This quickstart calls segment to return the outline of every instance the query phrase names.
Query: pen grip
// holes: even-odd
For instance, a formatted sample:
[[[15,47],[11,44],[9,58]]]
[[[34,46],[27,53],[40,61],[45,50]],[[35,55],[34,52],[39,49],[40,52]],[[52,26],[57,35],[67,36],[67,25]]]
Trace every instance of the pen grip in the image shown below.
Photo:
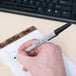
[[[50,40],[56,36],[54,32],[52,32],[52,33],[44,37],[34,44],[29,47],[24,51],[29,52],[35,48],[39,46],[45,42]]]

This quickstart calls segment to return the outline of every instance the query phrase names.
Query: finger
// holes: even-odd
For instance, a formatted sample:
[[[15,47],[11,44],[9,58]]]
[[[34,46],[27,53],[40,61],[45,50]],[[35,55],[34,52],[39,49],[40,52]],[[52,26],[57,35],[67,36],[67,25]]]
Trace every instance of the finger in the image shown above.
[[[31,39],[33,40],[30,40],[24,43],[19,49],[20,50],[25,50],[23,49],[27,48],[39,40],[35,39]]]
[[[32,65],[33,67],[35,60],[33,57],[26,56],[21,54],[17,54],[17,57],[16,58],[19,63],[23,66],[25,66],[28,71]]]
[[[35,55],[36,55],[37,51],[36,49],[34,50],[33,50],[27,54],[26,50],[25,52],[24,50],[32,45],[38,41],[37,39],[33,39],[33,40],[28,41],[22,45],[19,49],[19,53],[23,54],[28,55],[28,54],[32,56]]]
[[[23,67],[22,70],[25,72],[29,71],[26,69],[28,68]]]

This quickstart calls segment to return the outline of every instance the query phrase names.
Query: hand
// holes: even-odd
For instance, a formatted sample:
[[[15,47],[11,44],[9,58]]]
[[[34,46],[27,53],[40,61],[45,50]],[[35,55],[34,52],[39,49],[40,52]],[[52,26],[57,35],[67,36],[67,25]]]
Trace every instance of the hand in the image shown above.
[[[64,65],[61,51],[60,47],[57,47],[59,46],[52,44],[54,43],[47,42],[41,45],[35,49],[31,51],[31,52],[27,54],[24,50],[25,49],[33,44],[39,40],[34,40],[36,39],[32,40],[31,40],[25,43],[20,47],[17,55],[17,59],[19,63],[23,65],[23,70],[26,71],[30,71],[32,75],[33,76],[66,76],[65,69]]]

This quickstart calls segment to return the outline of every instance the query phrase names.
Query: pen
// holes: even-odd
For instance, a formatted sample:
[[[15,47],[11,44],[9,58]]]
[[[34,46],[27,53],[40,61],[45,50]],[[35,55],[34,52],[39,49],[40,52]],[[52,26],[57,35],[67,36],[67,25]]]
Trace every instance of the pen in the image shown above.
[[[27,52],[27,53],[39,46],[45,42],[50,40],[59,35],[59,33],[60,33],[70,26],[71,26],[71,23],[69,22],[64,25],[58,28],[48,35],[44,37],[34,44],[24,50]]]

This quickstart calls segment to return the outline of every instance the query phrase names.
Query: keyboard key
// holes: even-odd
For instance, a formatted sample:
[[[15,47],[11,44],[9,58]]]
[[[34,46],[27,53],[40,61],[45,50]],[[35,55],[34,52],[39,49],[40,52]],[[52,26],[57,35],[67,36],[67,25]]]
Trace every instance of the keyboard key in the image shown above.
[[[47,3],[45,2],[43,2],[42,5],[43,7],[47,7]]]
[[[69,6],[61,6],[62,8],[62,10],[71,11],[71,7]]]
[[[59,10],[54,10],[54,16],[60,16],[61,11]]]
[[[30,5],[35,5],[35,1],[33,0],[31,0],[27,3]]]
[[[51,15],[53,14],[53,9],[51,8],[47,8],[46,10],[46,14]]]
[[[36,4],[36,6],[41,6],[43,4],[39,1],[37,1]]]
[[[52,2],[52,0],[46,0],[47,3]]]
[[[45,7],[48,5],[46,4],[48,3],[44,2],[37,1],[36,4],[36,6],[38,6],[41,7],[39,6]]]
[[[42,14],[44,13],[44,8],[40,7],[37,9],[37,13]]]
[[[59,3],[65,5],[72,5],[72,2],[68,1],[66,1],[60,0]]]
[[[58,0],[53,0],[53,3],[58,3]]]
[[[49,3],[48,6],[50,8],[52,8],[54,5],[55,4]]]
[[[56,4],[55,9],[62,9],[61,5],[57,5]]]
[[[15,5],[16,4],[16,0],[2,0],[1,3],[6,5]],[[7,7],[9,6],[5,6]],[[10,9],[10,6],[9,7]]]
[[[16,3],[20,3],[18,4],[22,3],[22,0],[16,0]]]
[[[23,4],[27,4],[28,2],[28,0],[23,0],[22,2]]]
[[[70,18],[71,14],[70,12],[64,11],[62,13],[62,17],[69,18]]]
[[[69,11],[71,11],[72,7],[71,9],[71,6],[67,6],[61,5],[57,5],[56,4],[55,9],[59,9]]]
[[[9,2],[13,3],[17,1],[15,0],[2,0],[3,3],[8,3]]]

